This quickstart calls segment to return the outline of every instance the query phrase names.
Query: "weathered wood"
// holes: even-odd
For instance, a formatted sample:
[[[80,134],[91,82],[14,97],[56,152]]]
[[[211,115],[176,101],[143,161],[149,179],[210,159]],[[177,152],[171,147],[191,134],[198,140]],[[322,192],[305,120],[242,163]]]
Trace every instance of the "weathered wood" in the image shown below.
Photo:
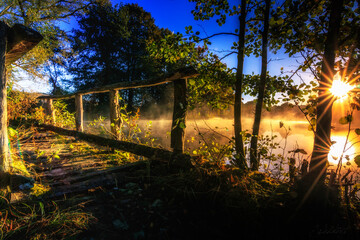
[[[114,173],[118,173],[121,172],[134,170],[135,169],[133,168],[146,166],[146,164],[144,161],[142,161],[131,163],[117,167],[113,167],[109,169],[101,170],[96,170],[92,172],[88,172],[88,173],[76,176],[70,176],[65,178],[61,181],[57,181],[49,185],[52,187],[52,188],[63,185],[65,181],[68,184],[72,184],[81,182],[93,179],[99,176],[110,175]]]
[[[6,66],[14,62],[25,54],[38,44],[43,38],[41,34],[34,30],[24,26],[20,24],[16,24],[10,28],[7,36],[7,40],[8,44],[7,43],[6,58]]]
[[[75,101],[76,111],[75,116],[76,126],[76,130],[80,132],[83,132],[84,129],[83,124],[83,106],[82,95],[80,94],[76,94],[75,97]]]
[[[186,79],[181,79],[174,81],[174,104],[173,117],[171,135],[171,148],[173,148],[173,151],[177,153],[183,153],[184,149],[185,130],[186,122],[187,100],[187,83]]]
[[[148,87],[160,85],[165,83],[172,82],[178,79],[192,78],[199,75],[195,69],[191,67],[187,67],[178,70],[174,73],[170,73],[162,76],[146,80],[141,80],[129,82],[121,82],[114,84],[108,85],[87,90],[78,91],[76,94],[83,94],[84,95],[88,94],[108,92],[111,90],[116,90],[136,88]],[[37,98],[40,99],[44,99],[48,98],[57,99],[63,99],[74,98],[75,94],[70,94],[66,95],[44,95]]]
[[[50,122],[51,124],[55,124],[56,122],[55,112],[53,104],[53,99],[46,99],[46,113],[49,117],[50,115]]]
[[[191,161],[191,157],[189,155],[180,153],[172,152],[168,150],[159,148],[150,147],[145,145],[111,139],[106,138],[94,135],[72,130],[65,129],[49,125],[42,124],[38,126],[43,127],[43,128],[63,135],[72,136],[77,138],[83,140],[102,146],[106,146],[128,152],[141,156],[149,158],[153,160],[160,160],[167,161],[170,165],[184,168],[188,168],[192,167]]]
[[[295,163],[295,158],[290,158],[289,167],[289,174],[290,182],[293,183],[294,183],[295,179],[295,174],[296,170]]]
[[[9,27],[5,23],[0,21],[0,174],[9,170],[10,166],[11,159],[9,155],[8,143],[7,120],[7,88],[6,68],[5,64],[6,58],[7,38]]]
[[[118,91],[116,90],[110,90],[110,111],[111,131],[112,135],[113,133],[113,138],[116,140],[121,140],[121,134],[120,130],[121,130],[122,119],[120,115],[119,108],[119,98]]]

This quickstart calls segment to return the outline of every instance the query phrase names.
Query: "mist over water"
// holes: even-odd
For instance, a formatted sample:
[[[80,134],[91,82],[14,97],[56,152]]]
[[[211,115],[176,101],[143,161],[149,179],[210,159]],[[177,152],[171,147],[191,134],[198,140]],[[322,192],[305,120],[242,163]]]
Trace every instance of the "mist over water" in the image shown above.
[[[279,143],[279,148],[271,150],[271,153],[280,154],[286,157],[295,157],[297,166],[299,166],[304,159],[309,160],[312,152],[313,147],[314,135],[312,131],[308,129],[309,124],[305,117],[300,115],[293,110],[265,114],[261,122],[260,135],[274,137],[273,143]],[[234,133],[232,111],[222,112],[221,117],[216,117],[217,113],[205,114],[200,113],[196,109],[189,113],[186,122],[185,150],[193,155],[193,150],[205,143],[208,145],[214,142],[221,144],[231,144]],[[154,142],[154,146],[170,149],[170,135],[172,120],[172,115],[168,113],[160,114],[158,110],[149,119],[149,113],[146,120],[141,118],[137,122],[142,132],[138,134],[140,139],[144,136],[146,127],[151,121],[151,136],[156,139]],[[331,155],[329,158],[330,168],[336,166],[344,146],[346,138],[348,126],[339,124],[338,121],[341,116],[345,116],[345,107],[341,104],[334,104],[333,121],[332,140],[338,142],[333,145]],[[348,138],[347,148],[351,148],[343,156],[349,155],[350,162],[354,167],[353,158],[360,153],[358,141],[360,140],[354,132],[353,130]],[[248,133],[252,134],[253,117],[251,112],[244,112],[242,120],[242,129]],[[356,121],[357,117],[355,116],[351,126],[351,130],[360,127],[359,121]],[[291,151],[296,149],[303,149],[308,154],[298,154],[295,156]],[[104,122],[106,129],[110,129],[110,122],[108,118]],[[284,125],[280,128],[280,120]],[[85,131],[90,130],[85,125]],[[343,159],[344,167],[347,161]],[[353,166],[347,165],[347,169]]]

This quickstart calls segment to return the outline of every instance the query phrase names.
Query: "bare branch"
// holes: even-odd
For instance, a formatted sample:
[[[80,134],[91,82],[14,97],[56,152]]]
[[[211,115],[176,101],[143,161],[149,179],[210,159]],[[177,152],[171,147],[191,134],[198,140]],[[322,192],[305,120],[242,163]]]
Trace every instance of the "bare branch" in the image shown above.
[[[216,36],[225,35],[230,35],[238,37],[239,35],[235,33],[223,32],[219,33],[216,33],[211,35],[204,38],[201,38],[200,41],[206,40],[212,38]]]

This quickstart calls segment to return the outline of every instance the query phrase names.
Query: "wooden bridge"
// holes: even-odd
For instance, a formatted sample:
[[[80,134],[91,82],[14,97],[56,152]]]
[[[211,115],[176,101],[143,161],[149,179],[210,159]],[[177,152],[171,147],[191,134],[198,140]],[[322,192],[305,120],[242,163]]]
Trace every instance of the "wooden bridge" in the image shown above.
[[[48,125],[42,124],[41,126],[47,129],[63,135],[73,136],[83,140],[91,142],[99,145],[106,146],[149,158],[156,159],[167,159],[176,165],[185,166],[189,166],[189,156],[184,154],[185,124],[186,120],[187,104],[187,79],[198,75],[197,71],[192,67],[188,67],[156,78],[131,82],[121,82],[96,88],[76,92],[72,94],[53,96],[48,95],[37,97],[45,102],[46,107],[46,112],[50,117],[52,125]],[[171,132],[171,147],[173,151],[162,149],[124,141],[121,141],[120,129],[122,124],[121,115],[119,109],[119,90],[134,88],[140,88],[161,85],[172,81],[174,85],[174,105]],[[103,93],[109,91],[110,103],[110,112],[111,132],[114,139],[109,139],[94,135],[84,133],[83,106],[83,95],[98,93]],[[75,98],[75,110],[76,131],[53,126],[56,122],[55,111],[53,105],[53,101],[71,98]]]
[[[189,155],[183,153],[184,149],[185,126],[187,107],[187,79],[192,78],[198,75],[195,69],[189,67],[155,78],[130,82],[121,82],[110,85],[100,87],[76,92],[72,94],[55,96],[53,95],[44,95],[37,98],[46,105],[46,114],[50,116],[51,124],[39,124],[40,129],[46,129],[61,135],[71,136],[84,141],[94,143],[100,147],[103,146],[128,152],[151,159],[165,161],[170,165],[185,168],[191,167],[191,159]],[[122,122],[121,116],[119,110],[119,90],[155,86],[171,82],[174,84],[174,104],[172,125],[171,132],[171,145],[172,151],[164,149],[151,147],[121,140],[120,129]],[[22,25],[17,24],[10,28],[5,22],[0,22],[0,102],[0,178],[2,186],[9,185],[10,180],[7,173],[11,168],[11,156],[8,148],[7,115],[6,88],[7,84],[6,75],[6,67],[18,59],[35,46],[42,40],[42,36],[37,32]],[[88,94],[109,92],[110,101],[110,115],[112,139],[84,133],[83,106],[83,96]],[[76,130],[72,130],[56,127],[55,111],[52,103],[57,100],[75,98],[76,113],[75,116],[76,126]],[[47,139],[47,141],[55,136],[48,132],[35,139]],[[29,146],[25,144],[24,149],[29,152],[34,150],[34,146]],[[48,177],[53,175],[50,170],[47,175]]]

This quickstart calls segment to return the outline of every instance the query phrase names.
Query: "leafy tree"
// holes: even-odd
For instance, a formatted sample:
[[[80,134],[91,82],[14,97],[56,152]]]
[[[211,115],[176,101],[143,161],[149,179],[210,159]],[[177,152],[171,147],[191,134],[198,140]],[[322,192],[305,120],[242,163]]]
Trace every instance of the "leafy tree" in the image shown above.
[[[77,89],[82,89],[105,85],[121,81],[132,81],[146,79],[155,76],[161,72],[161,66],[150,58],[146,46],[148,40],[155,38],[161,38],[164,30],[159,29],[154,23],[154,20],[151,15],[136,4],[118,5],[114,7],[109,3],[105,4],[97,4],[92,7],[86,15],[79,20],[79,29],[74,31],[72,45],[76,54],[74,60],[70,65],[70,73],[74,75],[73,86]],[[127,91],[127,99],[128,107],[132,110],[135,100],[141,101],[141,96],[136,96],[136,91],[132,89]],[[151,93],[154,97],[158,94]],[[157,91],[153,89],[149,91]]]
[[[190,0],[197,3],[193,13],[196,20],[207,20],[218,15],[217,21],[220,26],[225,23],[227,17],[236,16],[239,18],[239,29],[234,29],[234,32],[223,32],[217,33],[203,39],[196,36],[191,37],[196,41],[204,40],[221,35],[234,35],[238,37],[238,41],[233,43],[233,50],[229,55],[233,53],[237,54],[238,63],[236,69],[235,95],[234,118],[236,159],[236,163],[243,169],[247,167],[243,142],[243,133],[241,125],[241,104],[242,94],[245,93],[258,97],[251,141],[250,158],[251,166],[253,170],[258,169],[259,163],[257,156],[257,140],[259,133],[260,123],[264,100],[268,107],[276,102],[273,93],[281,91],[285,91],[284,85],[278,83],[284,83],[286,77],[280,78],[269,77],[267,73],[267,53],[269,46],[269,42],[273,43],[270,48],[275,52],[282,46],[277,40],[277,36],[273,36],[269,33],[270,25],[270,11],[277,11],[272,2],[267,0],[263,1],[243,1],[239,4],[235,4],[231,5],[229,1],[214,1]],[[244,76],[243,72],[244,56],[252,54],[257,57],[262,56],[262,68],[260,77],[252,76]],[[266,87],[272,90],[272,94],[265,96]],[[252,85],[252,89],[247,87]]]
[[[193,66],[199,72],[199,76],[188,81],[188,102],[191,108],[198,107],[205,104],[214,109],[221,109],[226,108],[229,104],[233,104],[233,93],[232,86],[234,83],[234,75],[230,69],[225,64],[221,62],[218,56],[208,51],[207,45],[202,46],[198,46],[193,42],[183,36],[183,34],[177,33],[175,34],[170,32],[163,38],[148,43],[148,48],[154,58],[158,61],[163,62],[167,71],[174,71],[172,70],[188,66]],[[192,27],[186,27],[187,31],[191,31]]]
[[[327,166],[327,156],[329,152],[331,144],[330,135],[331,135],[332,105],[335,98],[331,95],[329,90],[332,85],[333,78],[336,72],[342,69],[343,77],[347,76],[349,80],[356,81],[357,67],[358,63],[359,39],[357,32],[360,22],[358,5],[354,4],[354,1],[342,0],[305,1],[299,0],[297,1],[285,1],[283,6],[284,14],[276,16],[269,22],[273,24],[279,39],[283,39],[283,43],[287,52],[291,55],[298,53],[305,57],[304,66],[304,71],[307,67],[313,72],[314,76],[319,83],[317,100],[315,101],[316,107],[316,123],[314,147],[310,165],[310,169],[309,180],[310,184],[317,183],[323,184],[325,178]],[[276,24],[279,19],[284,19],[281,24]]]
[[[267,74],[267,66],[268,58],[267,60],[268,48],[269,24],[271,1],[269,0],[264,1],[265,6],[261,10],[255,11],[263,20],[263,28],[261,32],[262,45],[261,56],[261,70],[260,81],[258,91],[258,96],[256,104],[255,115],[253,127],[253,133],[251,138],[250,153],[250,164],[252,170],[258,170],[259,166],[259,160],[257,156],[257,151],[258,139],[262,110],[263,109],[264,95],[268,77]]]
[[[234,116],[235,148],[236,152],[235,163],[242,169],[248,168],[245,157],[244,146],[242,133],[241,114],[241,105],[243,81],[243,73],[244,57],[247,52],[245,47],[246,43],[245,35],[246,27],[246,22],[252,7],[245,0],[241,0],[240,5],[236,4],[234,6],[230,7],[229,1],[224,0],[220,1],[191,0],[189,1],[196,2],[196,7],[192,12],[194,16],[195,20],[208,20],[212,17],[217,16],[216,21],[220,26],[225,23],[227,17],[235,15],[239,16],[239,21],[240,27],[232,32],[217,33],[206,38],[205,40],[220,35],[232,35],[238,37],[238,42],[233,43],[236,50],[238,62],[236,70],[235,93]],[[192,37],[195,41],[204,40],[196,37]]]
[[[8,69],[9,74],[12,79],[15,79],[15,73],[19,71],[24,71],[34,77],[42,77],[40,69],[41,64],[47,61],[50,57],[54,55],[53,49],[59,47],[66,39],[66,33],[60,29],[59,25],[60,21],[68,20],[71,17],[77,15],[82,14],[86,8],[92,4],[95,0],[49,0],[45,1],[31,0],[3,0],[0,6],[0,18],[8,24],[19,23],[36,30],[44,36],[44,40],[30,52],[10,66]]]

